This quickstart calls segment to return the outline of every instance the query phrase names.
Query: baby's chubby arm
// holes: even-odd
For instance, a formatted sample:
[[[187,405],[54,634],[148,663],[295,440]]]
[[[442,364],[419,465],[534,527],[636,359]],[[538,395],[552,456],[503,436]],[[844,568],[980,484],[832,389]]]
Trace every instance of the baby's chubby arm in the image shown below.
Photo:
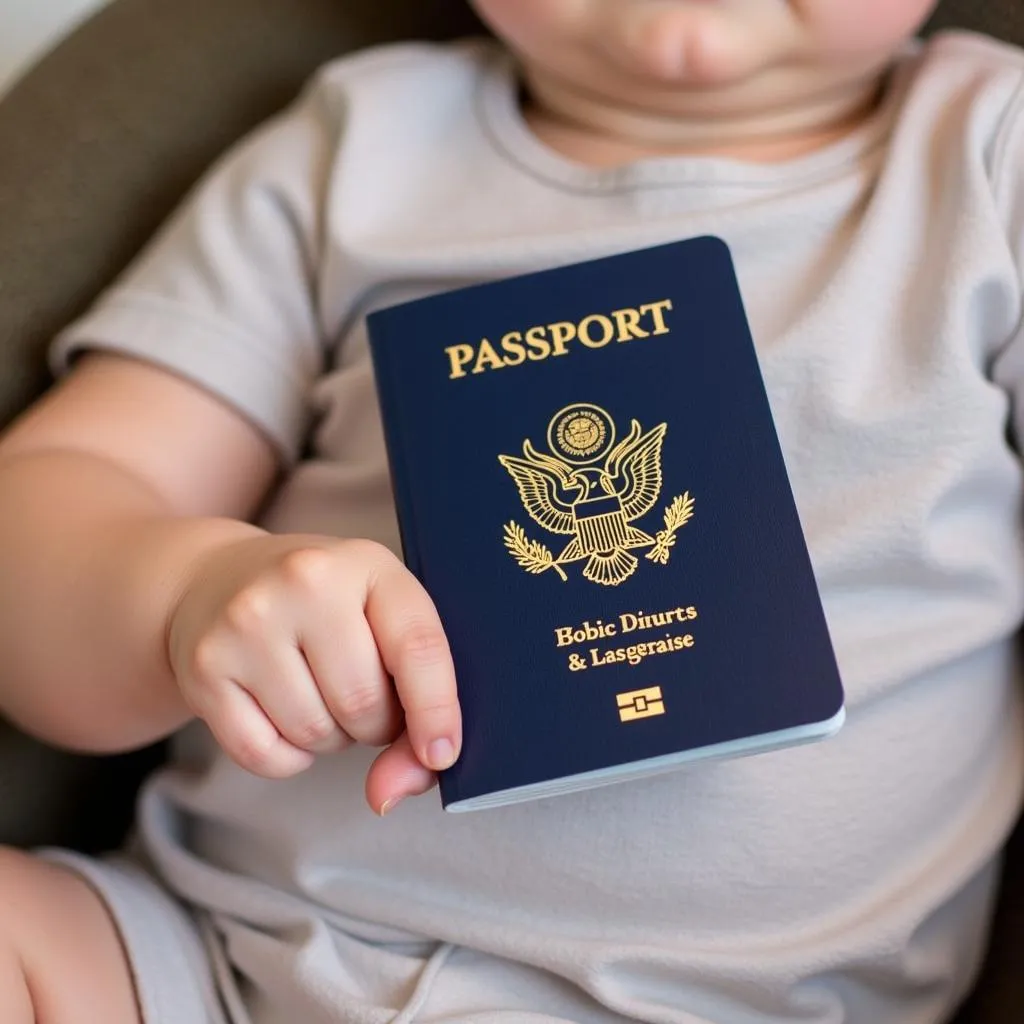
[[[433,785],[433,770],[452,763],[462,740],[451,655],[433,604],[418,582],[389,551],[371,542],[315,536],[274,536],[248,523],[279,472],[273,447],[252,424],[198,387],[154,366],[119,356],[86,356],[59,386],[0,438],[0,712],[49,742],[91,752],[127,749],[164,737],[194,716],[203,718],[223,748],[242,767],[266,777],[287,777],[308,767],[316,754],[336,752],[354,740],[385,748],[367,776],[367,799],[376,810]]]

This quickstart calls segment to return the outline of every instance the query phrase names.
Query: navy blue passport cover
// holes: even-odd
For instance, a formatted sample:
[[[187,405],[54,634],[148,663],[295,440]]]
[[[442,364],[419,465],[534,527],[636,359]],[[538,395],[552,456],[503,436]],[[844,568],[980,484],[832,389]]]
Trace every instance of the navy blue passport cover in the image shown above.
[[[373,312],[368,326],[405,558],[439,609],[453,653],[464,720],[464,747],[458,762],[439,780],[444,807],[491,794],[685,752],[759,749],[758,738],[836,723],[844,713],[841,682],[728,248],[716,238],[700,238],[452,291]]]

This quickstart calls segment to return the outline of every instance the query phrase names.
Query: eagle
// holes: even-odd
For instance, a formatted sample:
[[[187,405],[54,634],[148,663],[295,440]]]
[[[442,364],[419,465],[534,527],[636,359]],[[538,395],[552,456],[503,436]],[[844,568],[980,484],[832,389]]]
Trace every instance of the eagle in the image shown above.
[[[593,582],[611,586],[620,584],[633,574],[639,561],[629,550],[655,544],[655,538],[630,524],[650,512],[662,489],[661,455],[667,425],[663,423],[643,434],[639,422],[633,419],[629,433],[608,454],[602,465],[575,466],[554,456],[537,452],[529,440],[523,443],[523,456],[499,455],[499,461],[513,478],[526,511],[545,531],[573,537],[555,561],[559,564],[587,559],[582,575]]]

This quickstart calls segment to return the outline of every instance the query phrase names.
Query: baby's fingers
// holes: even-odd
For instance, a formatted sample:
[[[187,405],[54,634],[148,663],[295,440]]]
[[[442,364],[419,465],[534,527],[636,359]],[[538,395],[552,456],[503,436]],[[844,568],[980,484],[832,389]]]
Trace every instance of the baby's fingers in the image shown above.
[[[462,731],[454,669],[448,643],[433,603],[419,582],[403,567],[397,565],[383,568],[370,589],[366,604],[366,613],[384,665],[394,679],[397,692],[405,713],[406,727],[413,751],[423,765],[437,771],[447,768],[456,760],[461,746]]]
[[[380,658],[374,637],[364,616],[362,604],[352,600],[348,608],[327,603],[310,615],[300,639],[305,657],[319,687],[320,693],[335,721],[356,741],[375,746],[383,746],[393,741],[402,730],[402,709]]]
[[[203,707],[194,709],[205,721],[218,743],[239,766],[259,776],[277,779],[291,777],[309,768],[314,760],[314,755],[292,744],[282,736],[252,695],[234,683],[226,682],[204,691],[202,699]]]

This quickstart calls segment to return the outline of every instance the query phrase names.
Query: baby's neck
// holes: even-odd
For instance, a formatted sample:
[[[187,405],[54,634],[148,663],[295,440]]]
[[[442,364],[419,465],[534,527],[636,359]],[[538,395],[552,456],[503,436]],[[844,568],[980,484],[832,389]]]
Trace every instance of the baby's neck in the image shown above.
[[[781,108],[725,119],[699,114],[689,116],[610,103],[540,74],[528,74],[524,115],[532,131],[546,145],[576,163],[598,167],[620,166],[642,159],[672,156],[714,156],[756,163],[783,162],[823,149],[853,131],[873,113],[882,92],[885,74],[873,74],[832,93]]]

